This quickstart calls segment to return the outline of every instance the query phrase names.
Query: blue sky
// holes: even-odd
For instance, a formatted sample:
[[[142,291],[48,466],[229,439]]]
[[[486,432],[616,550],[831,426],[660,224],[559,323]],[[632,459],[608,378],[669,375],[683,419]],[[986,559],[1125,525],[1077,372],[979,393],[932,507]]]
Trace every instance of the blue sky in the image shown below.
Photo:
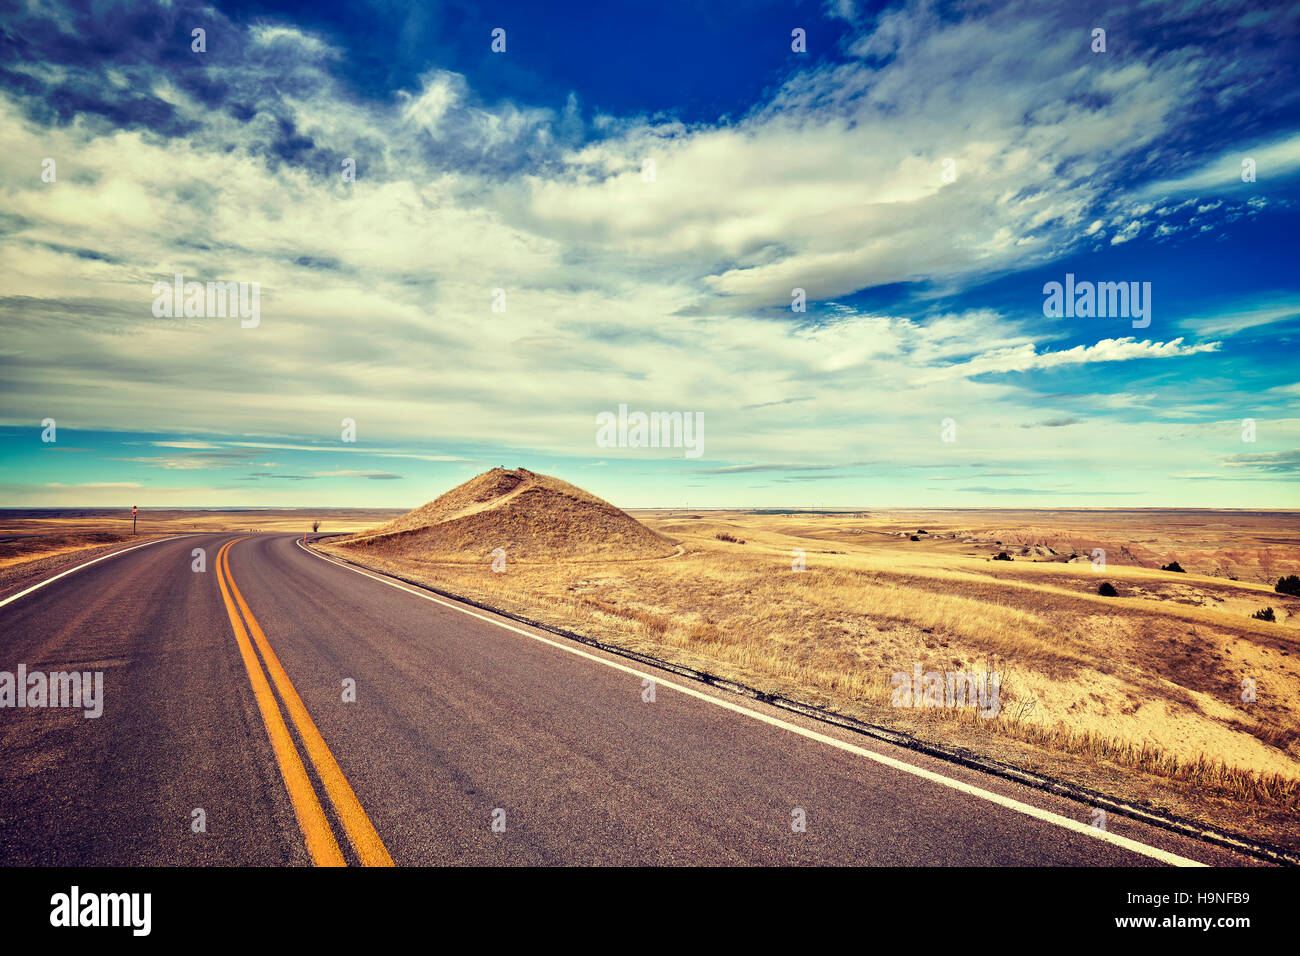
[[[0,366],[0,506],[414,506],[493,464],[551,472],[625,506],[1295,507],[1300,458],[1300,283],[1294,238],[1300,225],[1300,5],[1247,3],[1009,4],[833,3],[657,4],[223,4],[1,3],[0,86]],[[702,451],[598,445],[596,415],[620,407],[703,416]],[[1076,280],[1151,284],[1150,319],[1044,316],[1044,284]],[[258,284],[260,318],[154,315],[155,283],[185,280]],[[806,53],[792,50],[792,30],[805,31]]]

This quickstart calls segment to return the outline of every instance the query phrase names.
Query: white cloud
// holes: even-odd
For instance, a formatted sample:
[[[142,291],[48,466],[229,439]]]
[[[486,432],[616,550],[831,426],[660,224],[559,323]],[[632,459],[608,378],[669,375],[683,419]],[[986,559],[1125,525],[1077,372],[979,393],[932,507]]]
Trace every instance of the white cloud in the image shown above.
[[[919,377],[918,381],[925,382],[984,374],[1015,372],[1099,362],[1113,362],[1144,358],[1170,358],[1217,351],[1221,343],[1213,342],[1184,346],[1182,337],[1166,342],[1138,341],[1132,337],[1104,339],[1091,346],[1082,345],[1064,350],[1038,352],[1032,344],[993,350],[964,362],[929,372]]]
[[[1135,220],[1129,222],[1126,226],[1113,236],[1110,241],[1112,245],[1118,245],[1136,238],[1140,232],[1143,224],[1141,221]]]
[[[292,27],[272,24],[256,24],[249,28],[250,38],[254,46],[287,48],[287,52],[312,59],[337,58],[342,55],[340,50],[316,37]]]
[[[1187,318],[1180,321],[1180,327],[1201,336],[1232,335],[1249,329],[1300,318],[1300,297],[1247,301],[1236,304],[1224,305],[1212,312]]]
[[[389,105],[360,104],[338,89],[318,40],[283,27],[255,26],[252,39],[266,61],[210,69],[213,80],[238,88],[257,109],[247,122],[209,108],[159,78],[154,88],[196,132],[180,140],[79,121],[37,129],[0,98],[0,209],[20,225],[0,247],[8,348],[25,359],[9,366],[8,417],[25,423],[52,414],[86,427],[229,436],[220,447],[347,452],[383,447],[388,457],[457,462],[456,446],[520,447],[573,455],[594,453],[592,415],[620,403],[706,412],[709,457],[787,461],[836,449],[854,457],[942,455],[931,433],[945,413],[980,422],[986,434],[1024,438],[1022,386],[976,380],[985,373],[1194,355],[1219,345],[1115,339],[1051,351],[1062,331],[987,308],[921,318],[827,308],[825,301],[876,284],[923,281],[946,289],[1056,258],[1115,216],[1135,230],[1143,201],[1116,195],[1115,172],[1162,142],[1202,78],[1186,60],[1129,60],[1104,70],[1081,54],[1080,38],[1015,3],[982,19],[941,20],[926,7],[886,15],[855,48],[858,61],[801,70],[754,111],[725,126],[597,116],[598,137],[582,146],[562,126],[582,121],[572,100],[562,112],[481,103],[462,76],[434,70]],[[155,320],[150,311],[152,283],[179,270],[189,278],[260,282],[263,324],[255,330],[222,319]],[[267,162],[283,120],[321,152],[319,165]],[[273,64],[282,49],[301,92],[292,99],[275,95]],[[64,156],[56,185],[33,178],[30,156]],[[823,304],[804,317],[788,311],[794,286]],[[345,185],[328,162],[355,157],[359,179]],[[341,418],[357,419],[359,446],[338,443]],[[505,313],[490,310],[495,288],[507,294]],[[644,159],[655,159],[655,181],[642,180]],[[945,182],[943,159],[953,159],[956,181]],[[180,439],[160,447],[202,449]]]
[[[1254,184],[1242,182],[1243,160],[1254,159],[1256,169],[1256,181],[1261,183],[1274,182],[1295,174],[1300,168],[1300,132],[1268,142],[1248,145],[1220,154],[1189,172],[1176,177],[1152,183],[1143,190],[1144,194],[1154,196],[1174,195],[1190,192],[1217,194],[1255,188]],[[1204,211],[1218,207],[1217,203],[1199,207],[1197,211]]]
[[[56,482],[45,483],[44,487],[54,489],[133,489],[142,487],[139,483],[129,482],[98,482],[80,483],[72,485]]]
[[[824,0],[823,11],[827,17],[849,21],[854,21],[858,16],[855,0]]]

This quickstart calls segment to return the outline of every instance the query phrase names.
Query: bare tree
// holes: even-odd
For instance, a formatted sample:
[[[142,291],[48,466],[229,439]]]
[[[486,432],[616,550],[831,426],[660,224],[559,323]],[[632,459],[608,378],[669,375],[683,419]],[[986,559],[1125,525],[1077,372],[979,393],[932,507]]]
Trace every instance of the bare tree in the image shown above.
[[[311,529],[313,533],[317,532],[319,528],[321,523],[318,519],[312,522]]]

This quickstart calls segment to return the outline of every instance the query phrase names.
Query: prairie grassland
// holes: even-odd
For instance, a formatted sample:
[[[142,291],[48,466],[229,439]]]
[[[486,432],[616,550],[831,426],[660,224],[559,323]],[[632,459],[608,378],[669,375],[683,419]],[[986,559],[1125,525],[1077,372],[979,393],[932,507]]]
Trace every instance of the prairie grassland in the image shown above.
[[[137,532],[133,537],[130,509],[0,509],[0,571],[34,561],[129,541],[143,541],[157,535],[191,532],[308,532],[313,521],[321,521],[321,532],[344,532],[360,530],[404,513],[399,509],[352,510],[348,509],[157,509],[142,509],[137,520]]]
[[[32,561],[123,542],[131,538],[130,534],[109,531],[99,532],[87,532],[51,533],[0,539],[0,570],[9,568]]]
[[[487,546],[478,565],[433,554],[392,556],[325,543],[321,549],[539,620],[945,743],[1293,845],[1300,845],[1294,814],[1300,806],[1300,599],[1273,593],[1264,576],[1300,571],[1300,531],[1293,515],[1245,519],[1214,512],[1217,540],[1186,547],[1173,539],[1183,522],[1148,516],[1142,555],[1125,543],[1141,519],[1090,513],[1085,531],[1043,531],[1056,514],[1017,513],[1031,533],[1007,527],[1007,515],[958,514],[776,515],[655,511],[635,516],[681,545],[678,554],[654,560],[508,562],[506,573],[492,573]],[[970,708],[891,706],[891,675],[924,671],[996,672],[1001,676],[1000,711],[990,720]],[[1089,554],[1099,540],[1109,544],[1106,570],[1068,556]],[[1181,574],[1138,563],[1177,560],[1190,572]],[[1275,609],[1275,624],[1249,616],[1266,605]],[[1114,584],[1118,598],[1097,594],[1101,581]],[[1012,551],[1013,561],[991,560],[1001,550]],[[800,553],[807,570],[793,570]]]
[[[321,533],[351,532],[370,527],[405,513],[403,509],[267,508],[241,509],[151,509],[142,507],[137,518],[137,530],[140,535],[155,533],[178,533],[188,531],[237,532],[301,532],[309,530],[313,521],[321,521]],[[129,535],[132,529],[130,508],[120,509],[0,509],[0,539],[22,535],[113,533]]]

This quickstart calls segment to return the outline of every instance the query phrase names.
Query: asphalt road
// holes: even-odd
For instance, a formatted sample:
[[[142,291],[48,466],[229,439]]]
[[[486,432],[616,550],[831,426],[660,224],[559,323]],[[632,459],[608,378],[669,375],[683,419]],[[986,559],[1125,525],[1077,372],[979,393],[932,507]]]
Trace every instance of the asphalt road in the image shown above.
[[[195,534],[155,543],[101,560],[0,606],[0,671],[103,671],[103,716],[65,708],[0,708],[0,863],[137,865],[526,864],[1157,865],[1187,861],[1240,866],[1250,859],[1111,814],[1101,832],[1090,808],[657,672],[654,699],[646,702],[641,665],[356,572],[301,549],[292,536]],[[206,551],[206,571],[192,570],[196,546]],[[347,681],[355,682],[355,701],[344,701]],[[195,810],[202,810],[205,830],[195,833]]]

